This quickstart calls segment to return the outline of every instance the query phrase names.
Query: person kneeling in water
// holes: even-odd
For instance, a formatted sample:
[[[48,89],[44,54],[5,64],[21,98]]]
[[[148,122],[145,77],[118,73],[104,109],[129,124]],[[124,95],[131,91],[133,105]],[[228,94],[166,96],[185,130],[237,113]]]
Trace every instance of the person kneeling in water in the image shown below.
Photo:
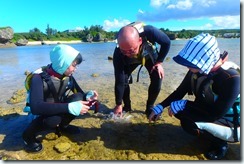
[[[70,125],[70,122],[77,116],[87,113],[91,106],[94,105],[93,101],[97,100],[98,96],[97,92],[92,90],[85,93],[79,86],[76,81],[72,75],[76,71],[77,67],[82,61],[82,57],[79,51],[76,50],[70,46],[61,44],[54,47],[50,52],[50,56],[51,64],[43,67],[33,72],[31,78],[29,78],[30,89],[29,90],[29,99],[28,106],[26,106],[24,110],[25,110],[35,116],[35,117],[30,124],[24,131],[22,135],[25,144],[26,152],[40,152],[43,148],[42,144],[36,138],[37,133],[43,131],[50,129],[54,129],[59,136],[63,133],[70,134],[79,134],[80,131],[78,127]]]
[[[221,54],[215,37],[208,34],[201,34],[189,40],[185,46],[173,60],[179,64],[187,67],[189,70],[181,83],[176,90],[172,93],[163,101],[152,108],[152,111],[149,117],[149,122],[157,120],[163,112],[164,108],[170,106],[168,112],[170,116],[174,116],[180,120],[181,126],[185,131],[195,136],[198,136],[211,141],[211,143],[209,151],[205,153],[205,157],[212,160],[218,160],[225,157],[228,149],[228,145],[227,142],[236,142],[240,141],[240,103],[239,99],[240,91],[240,76],[239,67],[234,63],[227,61],[227,52]],[[182,99],[187,93],[195,96],[195,100],[193,101]]]

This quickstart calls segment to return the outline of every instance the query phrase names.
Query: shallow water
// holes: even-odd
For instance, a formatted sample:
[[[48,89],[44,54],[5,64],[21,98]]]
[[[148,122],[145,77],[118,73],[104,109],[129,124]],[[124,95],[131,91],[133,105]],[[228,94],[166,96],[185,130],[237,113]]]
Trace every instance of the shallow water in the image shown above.
[[[56,45],[41,45],[37,46],[28,46],[8,48],[0,48],[0,77],[1,81],[0,100],[0,105],[5,106],[9,106],[6,102],[13,92],[18,89],[23,88],[24,84],[25,75],[24,74],[25,71],[33,71],[41,66],[46,65],[50,63],[49,56],[49,51]],[[113,56],[113,51],[116,45],[114,42],[110,42],[106,43],[91,43],[69,44],[80,51],[85,61],[80,65],[78,69],[74,75],[77,80],[82,82],[83,84],[95,82],[95,83],[99,83],[103,81],[113,81],[113,69],[112,62],[108,60],[108,56]],[[229,59],[235,62],[240,66],[240,39],[223,39],[219,38],[218,41],[221,52],[225,50],[229,51]],[[175,76],[179,76],[185,73],[185,68],[177,64],[172,60],[168,60],[163,63],[166,77],[171,78],[172,74]],[[171,47],[168,55],[169,59],[176,55],[185,44],[187,40],[173,40],[171,43]],[[100,74],[98,78],[94,78],[90,76],[94,73]],[[140,75],[140,78],[148,78],[147,73]]]

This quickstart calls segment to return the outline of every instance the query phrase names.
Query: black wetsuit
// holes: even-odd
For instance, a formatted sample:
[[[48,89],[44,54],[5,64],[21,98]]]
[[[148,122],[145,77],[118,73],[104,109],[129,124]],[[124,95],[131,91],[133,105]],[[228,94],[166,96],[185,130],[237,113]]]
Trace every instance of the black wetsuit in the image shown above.
[[[130,77],[133,70],[138,66],[142,64],[142,62],[137,59],[135,59],[129,58],[122,54],[119,48],[117,46],[114,51],[113,58],[114,71],[115,79],[115,97],[116,105],[121,105],[123,100],[125,109],[126,108],[131,108],[130,94],[129,81],[129,77]],[[151,59],[146,59],[145,66],[149,73],[156,62],[163,62],[169,50],[170,46],[170,40],[167,35],[158,29],[152,26],[148,25],[144,27],[144,32],[140,33],[140,38],[141,36],[143,40],[142,44],[148,40],[150,42],[155,45],[156,43],[160,45],[160,49],[158,52],[157,56],[153,62]],[[160,79],[158,73],[154,70],[150,75],[150,79],[151,81],[148,92],[147,108],[153,106],[154,103],[160,91],[162,83],[162,79]]]
[[[234,69],[230,69],[226,70],[220,67],[217,71],[208,75],[196,74],[198,76],[197,80],[198,79],[203,76],[208,76],[212,81],[212,91],[216,94],[218,98],[212,101],[205,101],[203,89],[204,84],[198,88],[200,88],[198,92],[194,94],[196,99],[193,101],[187,101],[184,111],[180,111],[174,116],[179,119],[180,119],[182,128],[189,133],[193,135],[198,135],[198,131],[195,122],[213,122],[223,117],[232,106],[240,93],[240,75],[238,71]],[[170,105],[174,101],[180,100],[188,93],[192,93],[194,89],[192,86],[192,72],[188,71],[184,79],[176,90],[171,94],[162,102],[160,103],[164,108]]]
[[[57,95],[55,96],[45,81],[40,74],[34,74],[31,80],[30,91],[30,100],[29,104],[32,114],[37,116],[30,124],[25,131],[26,136],[32,136],[34,137],[36,133],[44,130],[57,128],[57,126],[64,127],[68,125],[76,116],[69,113],[68,106],[69,102],[81,100],[85,100],[85,94],[72,76],[63,78],[63,79],[51,76],[50,77],[56,91]],[[53,72],[52,68],[49,68],[50,72]]]
[[[61,114],[67,114],[69,113],[68,108],[68,102],[66,103],[62,102],[63,100],[61,100],[64,95],[65,92],[69,92],[65,90],[67,89],[68,87],[70,91],[74,91],[74,87],[79,93],[85,94],[84,93],[78,85],[74,78],[73,77],[66,77],[67,79],[63,80],[57,78],[51,77],[55,87],[58,94],[59,101],[61,102],[63,103],[56,103],[54,104],[55,101],[51,91],[49,90],[47,85],[43,80],[40,75],[36,74],[32,77],[30,95],[30,105],[32,114],[37,115],[42,115],[49,116]],[[68,80],[70,82],[72,78],[72,84],[69,84],[66,83],[69,83],[64,81]],[[62,85],[65,83],[67,85]]]

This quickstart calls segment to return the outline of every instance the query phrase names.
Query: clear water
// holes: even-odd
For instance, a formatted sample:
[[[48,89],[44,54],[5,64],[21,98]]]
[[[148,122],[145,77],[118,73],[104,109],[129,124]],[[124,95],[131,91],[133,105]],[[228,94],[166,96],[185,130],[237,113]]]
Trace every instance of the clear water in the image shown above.
[[[0,98],[0,105],[6,104],[6,102],[11,96],[13,92],[24,87],[25,71],[31,71],[35,70],[41,66],[46,65],[50,63],[49,56],[49,51],[56,45],[42,45],[38,46],[28,46],[9,48],[0,48],[0,77],[1,81]],[[69,44],[80,51],[85,61],[80,65],[78,69],[74,75],[77,80],[92,81],[94,78],[90,76],[94,73],[99,74],[100,80],[105,80],[109,81],[114,80],[113,73],[113,66],[112,61],[108,60],[108,56],[113,56],[113,51],[116,45],[114,42],[109,42],[105,43],[91,43]],[[229,52],[229,60],[233,61],[239,65],[240,65],[240,39],[220,39],[219,37],[218,41],[221,52],[225,50]],[[177,54],[185,44],[188,40],[175,40],[171,42],[171,48],[168,55],[171,58]],[[165,72],[169,74],[173,71],[184,71],[173,60],[169,60],[163,64]]]

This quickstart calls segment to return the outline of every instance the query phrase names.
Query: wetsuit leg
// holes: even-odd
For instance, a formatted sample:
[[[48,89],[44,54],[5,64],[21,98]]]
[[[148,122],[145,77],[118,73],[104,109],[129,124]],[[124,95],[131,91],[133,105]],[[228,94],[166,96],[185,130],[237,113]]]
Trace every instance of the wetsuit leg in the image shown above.
[[[23,133],[23,135],[24,137],[29,139],[31,140],[35,140],[36,134],[36,133],[41,131],[44,130],[43,121],[44,118],[42,116],[38,116],[40,117],[35,118],[25,130]]]
[[[61,137],[62,133],[71,134],[79,134],[80,132],[80,131],[79,127],[73,126],[75,125],[70,125],[70,122],[77,117],[71,114],[64,114],[62,115],[61,116],[61,122],[58,127],[57,125],[56,133],[59,137],[60,135]],[[85,99],[84,95],[81,93],[76,93],[70,96],[66,99],[65,98],[65,102],[72,102],[76,101],[83,100]]]
[[[227,142],[214,136],[208,132],[204,130],[199,129],[195,123],[197,121],[203,121],[208,119],[206,118],[205,118],[201,115],[195,111],[184,109],[184,111],[182,111],[176,114],[175,117],[179,119],[181,123],[182,128],[188,133],[192,135],[197,136],[210,141],[211,143],[210,147],[207,153],[205,153],[205,156],[206,158],[214,160],[221,159],[226,155],[228,149],[228,145]]]
[[[146,66],[148,72],[150,77],[150,84],[148,90],[148,97],[146,109],[146,113],[153,107],[156,100],[160,92],[162,84],[162,80],[159,76],[157,71],[155,70],[154,69],[152,73],[150,73],[153,66],[152,62],[147,62],[145,66]],[[150,111],[149,113],[151,113]]]
[[[124,104],[123,111],[129,111],[133,110],[131,108],[130,91],[130,87],[129,84],[131,84],[133,80],[132,79],[131,73],[138,67],[138,64],[134,64],[132,65],[128,65],[126,69],[125,70],[125,85],[123,99]]]
[[[182,111],[180,111],[174,116],[180,120],[181,126],[183,129],[183,130],[192,135],[197,136],[199,135],[199,129],[195,123],[195,122],[199,121],[203,121],[204,122],[209,121],[209,117],[208,116],[203,114],[200,110],[194,109],[186,108]]]
[[[80,132],[80,128],[74,125],[71,125],[70,122],[74,119],[75,119],[76,116],[75,116],[71,114],[64,114],[66,115],[62,115],[62,119],[60,125],[59,123],[59,127],[58,125],[56,129],[56,133],[59,137],[60,136],[65,133],[68,134],[79,134]]]
[[[55,128],[60,124],[62,119],[61,116],[49,116],[51,117],[47,117],[43,120],[44,126],[46,126],[48,128]]]
[[[130,92],[130,88],[129,84],[126,84],[125,87],[124,91],[123,100],[124,104],[123,111],[127,111],[125,112],[130,111],[131,111],[131,107]]]
[[[62,127],[68,126],[70,122],[74,119],[75,119],[76,116],[75,116],[71,114],[64,114],[66,115],[62,115],[62,120],[60,124],[61,128]]]
[[[22,137],[26,146],[26,151],[31,152],[40,152],[42,149],[42,144],[36,138],[36,134],[44,130],[43,121],[44,118],[42,116],[38,116],[40,117],[35,118],[30,124],[24,131],[22,135]]]

